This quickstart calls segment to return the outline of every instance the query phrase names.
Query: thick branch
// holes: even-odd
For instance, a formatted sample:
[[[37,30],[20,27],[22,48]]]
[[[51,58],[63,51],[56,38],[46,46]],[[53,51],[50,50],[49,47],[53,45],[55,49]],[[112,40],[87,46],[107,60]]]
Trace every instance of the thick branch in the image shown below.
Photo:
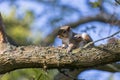
[[[0,73],[5,73],[16,69],[27,68],[46,68],[50,69],[55,68],[88,68],[97,66],[114,62],[119,61],[120,61],[120,44],[116,45],[112,44],[109,44],[105,46],[100,47],[88,48],[84,49],[79,51],[80,50],[74,50],[73,53],[69,54],[68,55],[64,49],[60,49],[52,47],[48,47],[32,46],[20,47],[16,47],[6,44],[1,44],[0,47]]]

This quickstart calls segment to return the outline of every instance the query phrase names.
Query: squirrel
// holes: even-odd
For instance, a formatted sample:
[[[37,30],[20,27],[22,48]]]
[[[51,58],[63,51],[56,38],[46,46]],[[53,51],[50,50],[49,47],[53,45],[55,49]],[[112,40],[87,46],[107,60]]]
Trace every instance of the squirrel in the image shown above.
[[[72,50],[77,48],[82,47],[88,43],[93,41],[91,37],[86,33],[78,34],[72,31],[71,27],[69,26],[64,26],[60,27],[60,29],[58,31],[57,37],[61,39],[62,39],[62,48],[66,48],[67,49],[67,53],[71,52]],[[58,69],[60,73],[62,73],[67,76],[69,77],[70,76],[65,73],[66,71],[66,69]]]
[[[93,41],[91,37],[86,33],[78,34],[73,32],[70,26],[64,26],[60,28],[57,35],[58,38],[62,39],[62,48],[67,48],[67,53],[71,52],[72,50],[77,48],[82,47],[88,43]]]

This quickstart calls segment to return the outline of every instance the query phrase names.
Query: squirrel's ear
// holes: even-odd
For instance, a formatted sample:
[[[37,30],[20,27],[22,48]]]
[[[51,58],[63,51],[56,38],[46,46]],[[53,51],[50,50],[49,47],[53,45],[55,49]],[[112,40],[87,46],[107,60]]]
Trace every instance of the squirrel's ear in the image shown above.
[[[69,25],[67,28],[67,31],[70,31],[71,27]]]

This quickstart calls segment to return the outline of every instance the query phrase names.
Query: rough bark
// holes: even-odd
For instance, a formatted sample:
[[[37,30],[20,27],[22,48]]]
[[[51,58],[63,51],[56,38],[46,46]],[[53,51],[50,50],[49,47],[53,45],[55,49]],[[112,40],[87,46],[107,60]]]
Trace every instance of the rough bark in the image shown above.
[[[16,69],[27,68],[46,68],[50,69],[57,68],[84,68],[84,69],[97,66],[106,64],[118,61],[120,61],[120,44],[115,45],[113,44],[109,44],[101,47],[85,48],[87,49],[78,50],[74,50],[73,53],[68,54],[67,55],[66,50],[52,47],[48,47],[32,46],[28,46],[18,47],[12,46],[8,44],[1,44],[0,47],[0,73],[5,73]]]

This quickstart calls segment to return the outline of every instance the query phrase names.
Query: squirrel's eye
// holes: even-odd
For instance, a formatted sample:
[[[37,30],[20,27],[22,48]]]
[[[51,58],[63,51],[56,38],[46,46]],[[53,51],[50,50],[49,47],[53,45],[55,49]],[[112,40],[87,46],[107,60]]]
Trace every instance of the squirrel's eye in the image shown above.
[[[66,33],[66,31],[63,31],[63,33]]]
[[[80,39],[82,39],[82,37],[77,37]]]

